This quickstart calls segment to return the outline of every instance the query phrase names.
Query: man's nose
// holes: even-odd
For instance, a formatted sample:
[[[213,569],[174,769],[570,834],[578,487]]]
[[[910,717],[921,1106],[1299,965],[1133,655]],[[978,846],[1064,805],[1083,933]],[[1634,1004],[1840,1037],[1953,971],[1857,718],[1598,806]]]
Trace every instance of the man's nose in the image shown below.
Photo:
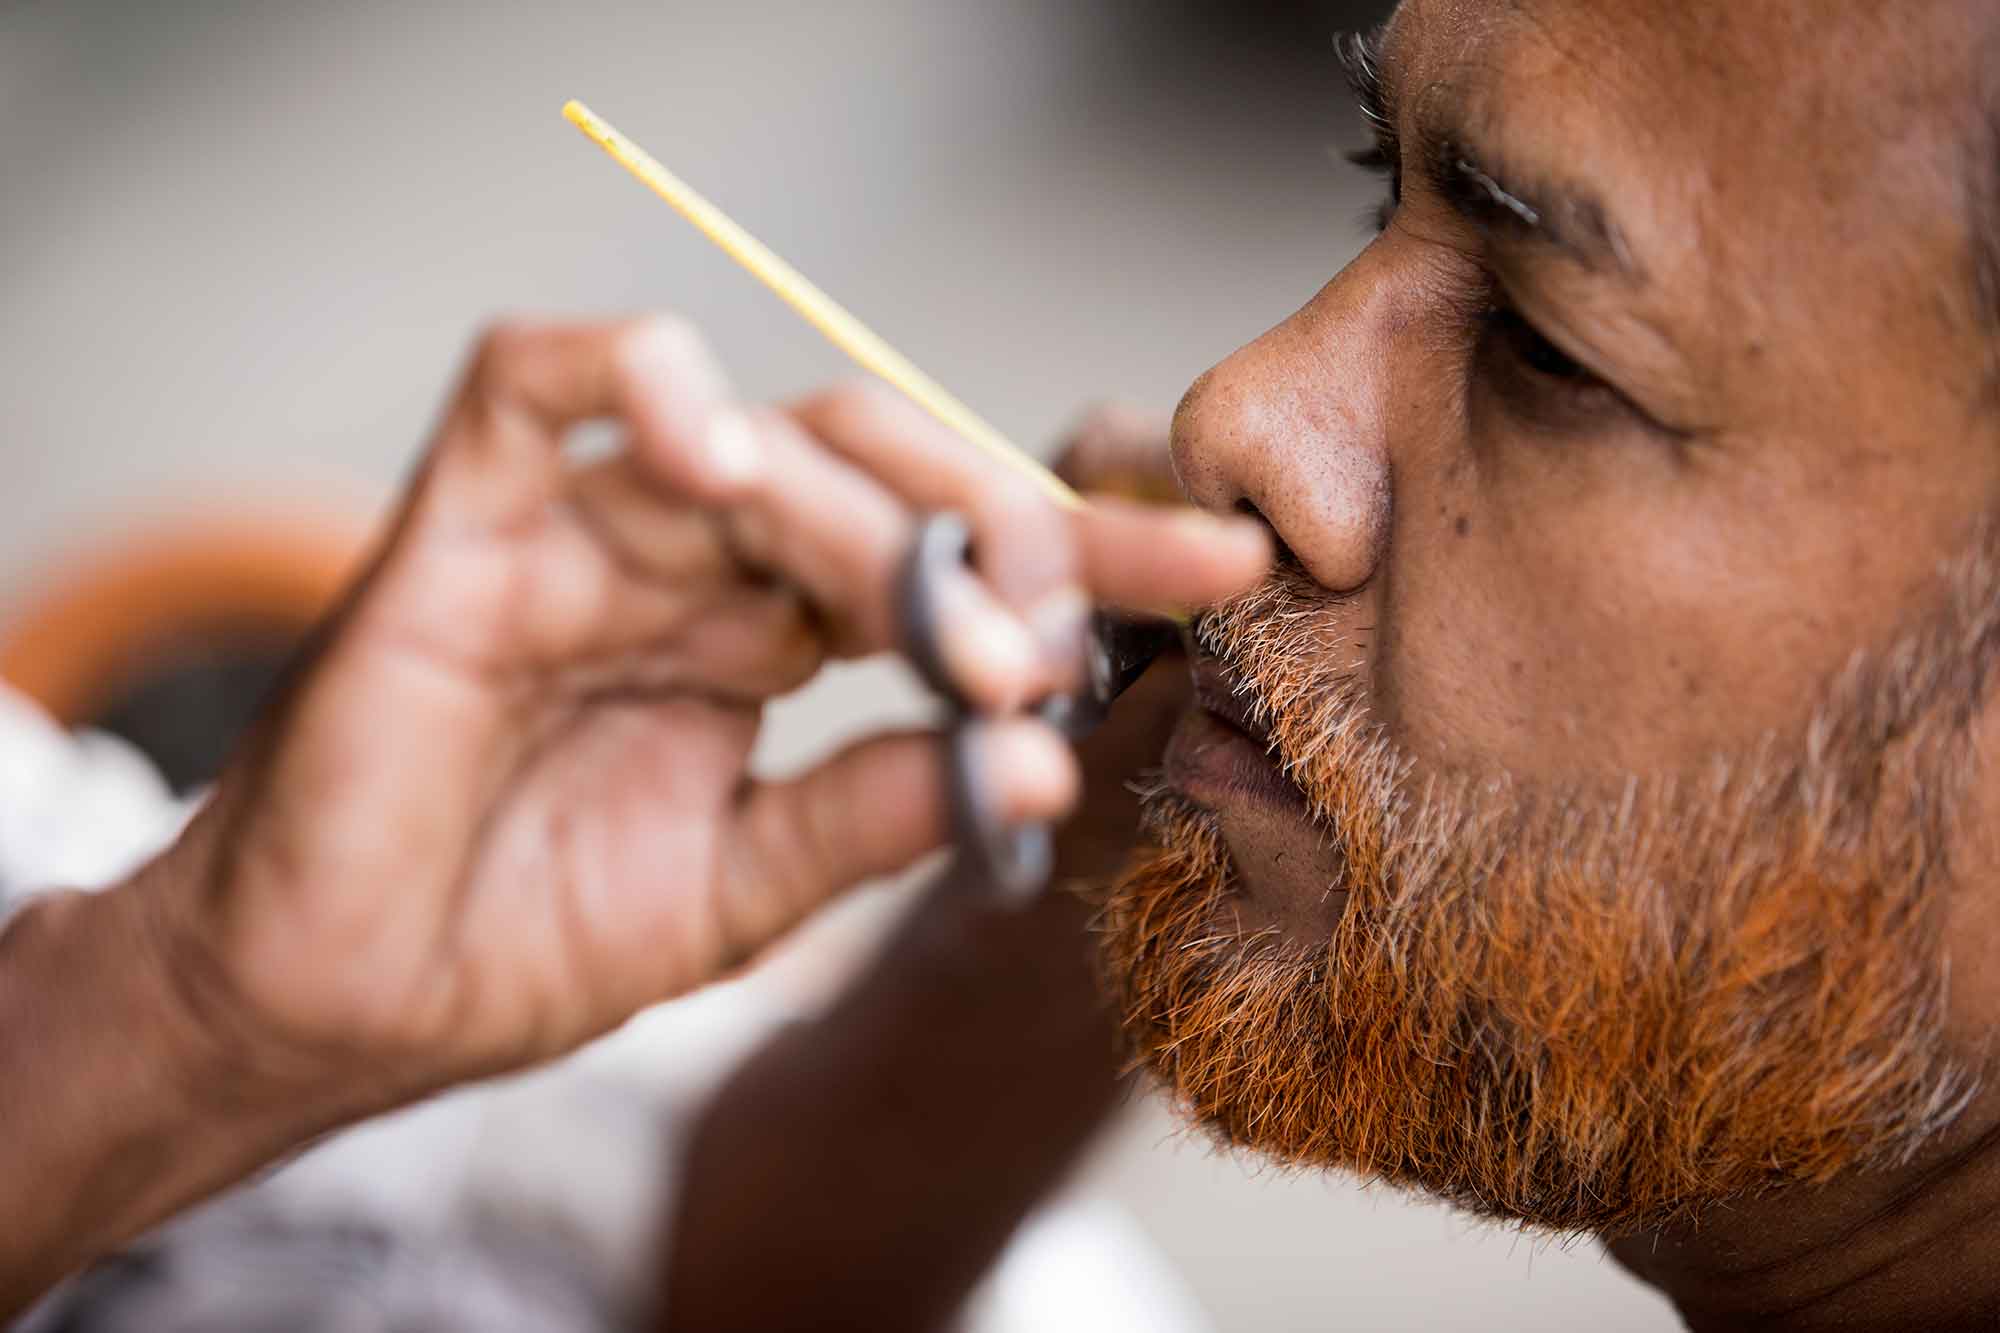
[[[1359,589],[1372,577],[1387,539],[1392,496],[1384,427],[1384,409],[1394,337],[1395,295],[1385,265],[1365,253],[1297,314],[1207,372],[1189,389],[1176,414],[1172,435],[1173,461],[1182,483],[1196,504],[1215,511],[1252,508],[1267,521],[1316,582],[1339,593]]]

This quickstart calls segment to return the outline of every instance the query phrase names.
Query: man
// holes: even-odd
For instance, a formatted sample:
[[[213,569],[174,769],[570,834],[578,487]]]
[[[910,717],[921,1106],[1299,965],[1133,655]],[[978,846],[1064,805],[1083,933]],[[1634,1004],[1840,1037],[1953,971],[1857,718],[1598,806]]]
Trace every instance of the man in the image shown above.
[[[1534,1228],[1602,1234],[1698,1328],[1989,1327],[2000,1315],[1986,1216],[2000,1195],[2000,1101],[1983,1080],[2000,979],[1985,955],[1997,932],[1987,674],[1994,647],[1996,450],[1995,60],[2000,18],[1967,0],[1929,0],[1886,15],[1864,4],[1411,0],[1354,60],[1375,114],[1391,194],[1380,239],[1296,316],[1201,380],[1176,419],[1173,463],[1197,504],[1260,517],[1282,546],[1276,575],[1196,626],[1198,709],[1173,734],[1147,851],[1104,897],[1105,952],[1134,1040],[1183,1100],[1230,1138],[1293,1163],[1359,1169]],[[272,821],[270,797],[239,780],[192,835],[203,862],[263,872],[203,881],[235,963],[188,988],[209,1013],[250,1012],[259,1078],[312,1087],[360,1031],[387,1078],[315,1106],[336,1120],[438,1080],[433,1050],[481,1054],[443,1077],[559,1046],[639,994],[513,1026],[514,1042],[468,1042],[423,985],[357,1010],[352,986],[317,991],[263,962],[242,894],[310,914],[318,938],[372,947],[371,966],[402,962],[403,941],[344,911],[328,879],[371,886],[401,856],[331,857],[322,828],[372,849],[403,845],[342,812],[403,808],[328,796],[379,770],[331,732],[299,784],[314,812]],[[1247,576],[1255,552],[1218,532],[1170,591],[1095,562],[1097,595],[1195,601]],[[995,624],[960,664],[990,705],[1012,705],[1056,676]],[[425,552],[421,499],[372,587],[402,586],[427,627],[452,623]],[[817,420],[816,430],[919,505],[938,501],[923,454]],[[915,836],[822,873],[753,857],[754,878],[807,884],[751,914],[765,935],[834,880],[915,851]],[[337,668],[369,630],[367,588],[317,668],[358,712],[392,682]],[[117,1234],[185,1198],[128,1150]],[[791,561],[781,570],[827,604],[879,581],[879,564]],[[700,471],[675,454],[661,474],[702,501],[727,501],[734,428]],[[268,753],[306,756],[312,708],[295,706]],[[58,920],[13,947],[47,969],[64,958]],[[541,520],[489,499],[492,531],[531,536]],[[1025,783],[1016,813],[1050,810],[1068,793]],[[462,753],[442,722],[425,747]],[[444,958],[480,933],[452,925]],[[735,875],[726,902],[759,902]],[[492,769],[468,754],[458,781]]]
[[[1598,1232],[1697,1327],[1992,1327],[1999,1318],[2000,1095],[1991,1090],[2000,787],[1984,763],[2000,737],[1987,693],[2000,631],[2000,266],[2000,16],[1989,6],[1407,1],[1379,37],[1350,52],[1390,189],[1378,240],[1297,315],[1205,376],[1182,403],[1173,442],[1180,478],[1203,507],[1261,514],[1282,545],[1281,571],[1262,591],[1199,624],[1198,712],[1174,733],[1155,810],[1159,846],[1109,896],[1108,943],[1131,1032],[1184,1102],[1228,1138],[1295,1164],[1343,1167],[1419,1188],[1479,1213],[1557,1232]]]

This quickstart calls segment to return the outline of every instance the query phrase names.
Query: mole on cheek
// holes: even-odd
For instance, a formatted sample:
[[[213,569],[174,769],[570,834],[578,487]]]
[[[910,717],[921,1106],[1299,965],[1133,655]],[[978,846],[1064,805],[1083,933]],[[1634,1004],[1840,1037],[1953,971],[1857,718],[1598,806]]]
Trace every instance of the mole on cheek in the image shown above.
[[[1470,531],[1470,523],[1468,515],[1460,514],[1454,524],[1454,530],[1458,538],[1466,538]]]

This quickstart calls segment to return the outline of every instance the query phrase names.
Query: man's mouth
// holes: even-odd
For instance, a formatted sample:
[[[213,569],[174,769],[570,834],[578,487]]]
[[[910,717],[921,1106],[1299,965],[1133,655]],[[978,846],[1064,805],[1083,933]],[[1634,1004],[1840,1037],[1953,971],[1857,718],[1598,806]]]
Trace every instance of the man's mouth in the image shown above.
[[[1170,786],[1198,806],[1218,812],[1228,805],[1246,803],[1273,806],[1301,815],[1309,809],[1305,795],[1280,767],[1266,727],[1255,719],[1250,700],[1224,662],[1197,647],[1189,658],[1196,705],[1183,718],[1165,753],[1165,776]]]
[[[1210,815],[1235,870],[1234,929],[1248,936],[1271,932],[1293,941],[1324,941],[1345,910],[1344,867],[1336,846],[1316,827],[1305,793],[1284,772],[1266,729],[1253,718],[1250,700],[1224,662],[1198,649],[1190,655],[1196,705],[1185,714],[1166,750],[1165,775],[1171,790]]]

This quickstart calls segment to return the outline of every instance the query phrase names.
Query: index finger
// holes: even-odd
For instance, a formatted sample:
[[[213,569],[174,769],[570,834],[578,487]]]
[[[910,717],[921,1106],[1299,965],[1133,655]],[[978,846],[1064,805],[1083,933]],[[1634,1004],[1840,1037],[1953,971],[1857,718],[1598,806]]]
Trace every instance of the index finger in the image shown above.
[[[1184,505],[1152,505],[1117,497],[1096,496],[1073,518],[1086,583],[1101,601],[1129,610],[1171,614],[1220,602],[1252,589],[1269,571],[1275,552],[1269,529],[1248,517],[1216,515]]]
[[[791,405],[791,414],[819,440],[880,480],[917,511],[958,511],[973,525],[979,567],[1002,600],[1030,614],[1039,601],[1076,581],[1074,551],[1057,491],[1036,485],[1034,463],[1024,468],[990,457],[878,380],[857,380]],[[1060,643],[1063,635],[1059,627],[1053,636]]]
[[[1028,469],[1014,468],[985,455],[882,384],[862,381],[794,405],[792,412],[815,436],[880,479],[917,509],[960,511],[973,522],[981,569],[1004,600],[1025,609],[1066,586],[1080,586],[1096,600],[1133,610],[1174,610],[1205,605],[1248,590],[1267,570],[1273,550],[1265,526],[1250,518],[1204,514],[1182,503],[1140,504],[1095,495],[1076,507],[1058,506],[1050,492],[1034,485]]]
[[[734,418],[718,412],[730,390],[722,369],[690,326],[669,316],[589,323],[497,325],[484,333],[439,435],[432,466],[452,481],[451,492],[482,516],[500,519],[547,498],[564,472],[560,449],[569,428],[586,420],[622,419],[631,432],[631,451],[644,472],[676,492],[707,501],[722,498],[744,482],[756,454],[716,426]]]

